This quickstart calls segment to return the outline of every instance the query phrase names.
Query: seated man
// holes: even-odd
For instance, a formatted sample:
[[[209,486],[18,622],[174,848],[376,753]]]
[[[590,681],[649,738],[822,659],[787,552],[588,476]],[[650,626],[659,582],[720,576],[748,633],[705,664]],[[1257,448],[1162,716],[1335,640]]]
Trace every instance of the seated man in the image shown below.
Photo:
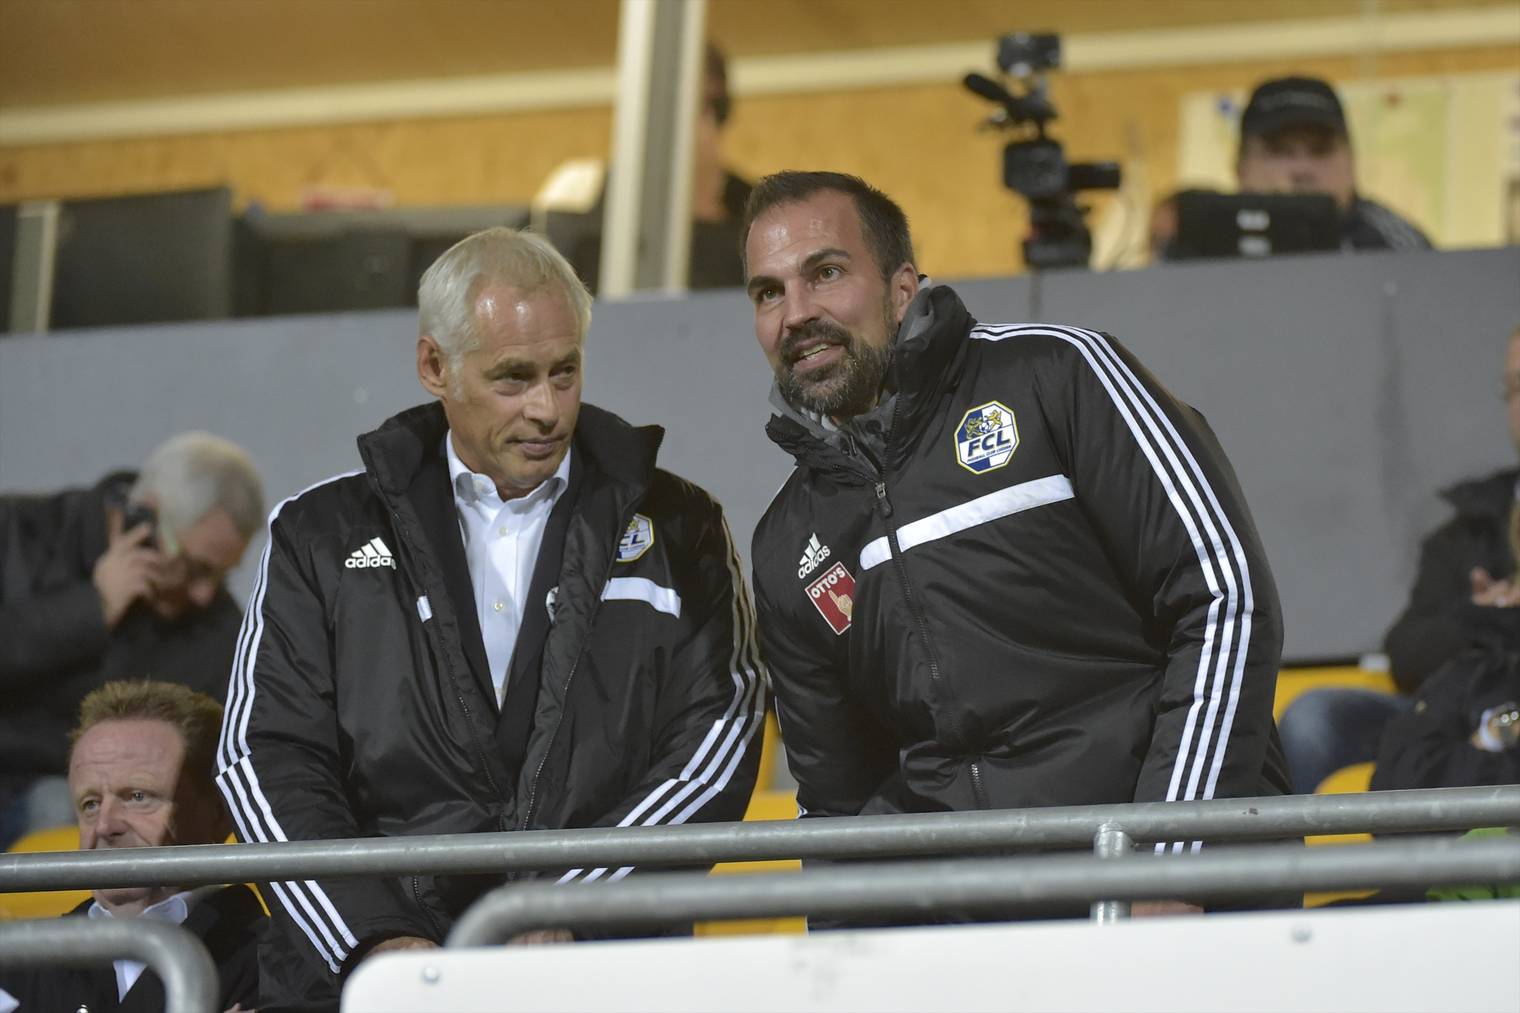
[[[148,681],[117,681],[102,686],[85,697],[72,738],[68,780],[77,815],[81,850],[220,843],[231,827],[211,776],[223,708],[212,699],[178,684]],[[256,992],[256,940],[266,920],[257,897],[244,885],[190,889],[167,885],[101,890],[64,917],[113,918],[152,918],[181,925],[204,943],[220,975],[220,1010],[253,1003]],[[136,961],[121,958],[113,967],[6,970],[0,981],[0,1011],[59,1011],[162,1011],[166,998],[161,981]]]
[[[1333,88],[1321,79],[1290,77],[1263,81],[1252,94],[1241,118],[1237,175],[1242,192],[1282,192],[1333,196],[1342,216],[1342,248],[1350,250],[1429,250],[1431,243],[1420,230],[1387,207],[1357,194],[1355,164],[1345,113]]]
[[[421,279],[415,369],[431,400],[392,418],[357,441],[365,470],[337,476],[278,505],[232,676],[218,780],[244,841],[265,841],[667,824],[741,818],[755,781],[764,708],[764,675],[753,645],[753,620],[722,510],[702,489],[655,466],[662,430],[635,426],[580,400],[590,297],[563,257],[538,236],[499,228],[472,235],[443,254]],[[503,878],[418,875],[385,879],[299,880],[271,884],[272,931],[261,951],[261,1004],[304,1008],[335,1008],[342,976],[369,953],[437,946],[465,907]],[[571,869],[562,882],[616,881],[629,869]]]
[[[1282,716],[1281,733],[1297,793],[1308,794],[1338,768],[1374,760],[1387,723],[1414,707],[1413,697],[1437,671],[1470,648],[1507,643],[1512,650],[1520,645],[1520,588],[1516,576],[1520,511],[1517,489],[1520,472],[1513,467],[1454,486],[1443,493],[1457,515],[1425,539],[1409,602],[1387,635],[1386,648],[1398,695],[1351,689],[1322,689],[1301,694]],[[1509,339],[1503,383],[1513,444],[1520,450],[1520,332],[1518,328]]]
[[[169,439],[150,454],[139,474],[112,473],[94,487],[51,494],[0,496],[0,849],[29,831],[69,823],[72,817],[65,779],[67,734],[86,694],[109,680],[148,676],[189,686],[220,701],[225,692],[241,611],[223,586],[224,575],[237,565],[264,515],[260,479],[246,452],[228,441],[204,432],[187,432]]]

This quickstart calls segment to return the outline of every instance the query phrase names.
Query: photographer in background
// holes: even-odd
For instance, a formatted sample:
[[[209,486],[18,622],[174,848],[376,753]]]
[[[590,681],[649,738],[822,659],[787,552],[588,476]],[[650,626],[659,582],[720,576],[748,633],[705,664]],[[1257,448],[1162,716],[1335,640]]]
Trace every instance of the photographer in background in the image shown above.
[[[1341,214],[1341,248],[1351,250],[1429,250],[1432,244],[1419,229],[1387,207],[1357,194],[1354,158],[1343,108],[1333,88],[1323,80],[1305,77],[1287,77],[1265,81],[1254,90],[1242,115],[1236,172],[1242,193],[1324,194],[1333,197]]]
[[[67,734],[84,696],[110,680],[151,678],[185,684],[220,701],[224,696],[242,613],[223,585],[224,576],[237,565],[265,513],[260,478],[247,454],[231,442],[201,431],[174,436],[150,453],[139,474],[116,472],[92,487],[50,494],[0,496],[0,848],[33,830],[70,823],[74,820],[66,786]]]

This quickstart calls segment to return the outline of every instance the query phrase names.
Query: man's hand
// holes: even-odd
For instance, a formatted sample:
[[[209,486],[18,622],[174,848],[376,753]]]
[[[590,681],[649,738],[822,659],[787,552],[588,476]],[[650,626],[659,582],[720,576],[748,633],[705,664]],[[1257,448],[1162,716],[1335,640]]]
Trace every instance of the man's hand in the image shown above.
[[[1483,567],[1474,567],[1470,574],[1471,586],[1471,600],[1473,604],[1481,606],[1507,608],[1520,606],[1520,589],[1513,580],[1495,580]]]
[[[569,930],[561,929],[539,929],[520,933],[509,940],[508,945],[533,945],[574,942],[573,934]]]
[[[1173,900],[1135,901],[1131,907],[1131,917],[1136,918],[1187,914],[1188,915],[1203,914],[1203,908],[1185,902]]]
[[[429,949],[438,948],[438,944],[426,938],[410,936],[400,936],[387,939],[371,948],[365,955],[364,959],[386,952]]]
[[[101,598],[105,625],[113,630],[133,604],[151,592],[153,578],[162,562],[161,554],[148,544],[151,528],[146,522],[125,532],[121,530],[122,514],[111,509],[108,513],[108,547],[93,568],[92,581]]]

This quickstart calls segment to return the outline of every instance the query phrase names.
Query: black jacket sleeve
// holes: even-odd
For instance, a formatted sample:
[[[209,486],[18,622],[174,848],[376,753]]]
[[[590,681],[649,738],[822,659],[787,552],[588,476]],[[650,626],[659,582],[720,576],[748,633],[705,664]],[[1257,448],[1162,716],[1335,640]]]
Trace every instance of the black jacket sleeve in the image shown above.
[[[1520,656],[1503,650],[1477,649],[1460,653],[1428,678],[1418,692],[1414,708],[1388,722],[1382,737],[1371,786],[1376,790],[1513,784],[1520,781],[1520,746],[1493,752],[1473,746],[1471,739],[1484,713],[1493,706],[1513,706],[1520,698]]]
[[[303,546],[276,510],[241,634],[230,683],[218,764],[218,784],[235,819],[239,838],[248,842],[362,837],[342,785],[327,602],[323,600]],[[335,998],[337,976],[349,959],[374,942],[400,935],[432,936],[420,913],[406,902],[396,880],[345,879],[272,882],[264,893],[275,919],[271,930],[293,936],[289,951],[305,955],[317,982],[323,982]]]
[[[77,516],[61,518],[49,515],[68,510],[62,497],[17,497],[0,497],[0,588],[31,587],[19,593],[0,590],[0,691],[19,691],[63,669],[95,658],[107,647],[108,635],[99,594],[88,575],[47,588],[35,588],[36,555],[60,549],[59,540],[81,521]]]
[[[1487,635],[1504,634],[1502,610],[1471,603],[1471,569],[1482,561],[1477,548],[1479,541],[1469,519],[1458,518],[1440,527],[1422,543],[1417,573],[1407,605],[1387,634],[1385,645],[1393,678],[1401,691],[1413,694],[1434,671]]]
[[[1273,732],[1272,707],[1282,639],[1277,591],[1257,532],[1230,464],[1202,415],[1169,394],[1114,338],[1070,328],[1070,337],[1040,368],[1040,398],[1052,431],[1063,447],[1074,492],[1137,606],[1148,612],[1167,655],[1150,741],[1134,793],[1134,801],[1183,800],[1256,795],[1263,792],[1263,769]]]

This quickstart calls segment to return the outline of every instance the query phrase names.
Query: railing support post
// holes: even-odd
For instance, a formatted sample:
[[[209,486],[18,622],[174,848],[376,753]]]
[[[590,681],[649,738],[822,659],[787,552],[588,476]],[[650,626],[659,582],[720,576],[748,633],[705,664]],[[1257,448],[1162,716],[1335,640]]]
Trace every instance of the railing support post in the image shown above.
[[[1114,859],[1129,856],[1133,849],[1133,841],[1129,834],[1115,824],[1103,824],[1094,836],[1093,847],[1095,857],[1103,859]],[[1130,918],[1131,906],[1130,901],[1114,900],[1098,900],[1091,904],[1091,919],[1098,924],[1111,924]]]

